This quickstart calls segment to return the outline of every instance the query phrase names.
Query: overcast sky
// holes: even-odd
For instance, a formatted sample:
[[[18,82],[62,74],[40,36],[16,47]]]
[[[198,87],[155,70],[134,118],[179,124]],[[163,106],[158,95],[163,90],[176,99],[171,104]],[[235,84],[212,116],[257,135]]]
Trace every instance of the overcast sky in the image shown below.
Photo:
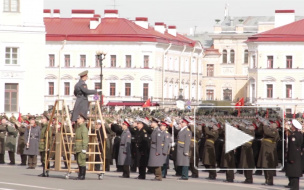
[[[94,9],[96,14],[100,14],[103,16],[104,9],[114,9],[114,1],[119,12],[119,16],[124,18],[135,19],[135,17],[148,17],[149,23],[153,25],[156,22],[164,22],[168,25],[176,25],[179,33],[189,33],[190,27],[194,28],[196,25],[196,32],[199,33],[206,31],[211,31],[216,19],[222,20],[224,16],[224,12],[226,1],[229,5],[229,16],[274,16],[274,11],[280,9],[291,9],[295,10],[297,16],[304,16],[304,0],[44,0],[44,9],[60,9],[62,17],[70,17],[71,11],[73,9]]]

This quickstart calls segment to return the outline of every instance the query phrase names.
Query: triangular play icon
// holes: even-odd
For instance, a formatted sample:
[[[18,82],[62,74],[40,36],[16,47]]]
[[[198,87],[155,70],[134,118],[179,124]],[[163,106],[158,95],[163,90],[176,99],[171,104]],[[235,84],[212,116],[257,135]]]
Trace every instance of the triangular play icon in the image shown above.
[[[238,147],[244,144],[245,143],[250,141],[254,139],[254,137],[249,135],[238,129],[232,126],[228,123],[225,123],[225,153],[227,153],[232,150],[233,150]]]

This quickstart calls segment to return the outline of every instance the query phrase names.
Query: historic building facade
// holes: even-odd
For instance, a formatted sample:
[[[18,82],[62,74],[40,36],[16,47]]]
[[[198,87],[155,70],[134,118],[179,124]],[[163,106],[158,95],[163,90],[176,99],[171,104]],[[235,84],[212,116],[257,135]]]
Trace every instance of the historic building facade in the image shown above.
[[[60,10],[44,10],[44,20],[46,27],[46,57],[48,60],[45,65],[46,73],[44,80],[45,85],[44,108],[46,109],[53,104],[55,99],[64,98],[72,110],[76,98],[73,94],[74,85],[79,79],[78,73],[84,70],[89,70],[89,79],[87,82],[89,88],[94,89],[100,88],[100,77],[101,69],[98,60],[96,60],[96,53],[101,52],[107,53],[102,63],[102,68],[103,78],[102,87],[105,105],[110,101],[144,101],[149,98],[154,102],[167,104],[174,103],[178,97],[179,89],[183,89],[183,94],[184,98],[193,102],[200,102],[202,95],[202,65],[203,49],[200,43],[187,38],[179,34],[175,26],[167,26],[161,22],[155,23],[153,27],[148,23],[148,18],[142,17],[137,17],[134,21],[123,18],[120,18],[117,10],[105,10],[103,17],[96,14],[94,10],[72,10],[72,14],[71,18],[60,18]]]
[[[2,93],[0,93],[0,113],[4,112],[8,113],[21,111],[23,114],[32,113],[32,114],[41,113],[44,109],[43,103],[44,101],[44,88],[45,68],[44,64],[46,60],[45,57],[45,28],[43,20],[43,1],[39,0],[29,0],[25,1],[17,0],[0,0],[0,61],[0,88]]]
[[[247,86],[247,92],[250,98],[250,102],[259,106],[279,106],[284,108],[286,114],[291,114],[300,112],[303,113],[304,109],[304,79],[303,75],[304,67],[304,58],[303,54],[304,50],[304,34],[303,30],[304,26],[304,20],[300,20],[284,26],[283,26],[249,37],[247,41],[249,54],[249,76]]]

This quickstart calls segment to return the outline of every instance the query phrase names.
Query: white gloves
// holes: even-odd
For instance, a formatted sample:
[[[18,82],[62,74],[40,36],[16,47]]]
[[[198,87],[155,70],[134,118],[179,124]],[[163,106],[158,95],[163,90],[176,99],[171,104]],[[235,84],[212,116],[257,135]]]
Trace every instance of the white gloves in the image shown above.
[[[86,153],[86,150],[82,150],[82,153]]]
[[[97,92],[101,92],[103,90],[101,89],[97,89]]]

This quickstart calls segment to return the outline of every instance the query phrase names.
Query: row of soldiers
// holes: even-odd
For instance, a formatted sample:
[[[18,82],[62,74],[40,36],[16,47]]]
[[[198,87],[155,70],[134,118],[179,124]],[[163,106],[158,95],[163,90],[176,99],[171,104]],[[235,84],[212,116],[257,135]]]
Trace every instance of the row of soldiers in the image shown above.
[[[215,117],[206,116],[198,119],[195,127],[190,117],[185,117],[181,119],[167,117],[161,121],[156,118],[152,118],[150,122],[148,119],[126,120],[120,123],[109,122],[107,133],[109,132],[114,138],[114,142],[113,147],[110,139],[108,152],[114,152],[106,155],[113,155],[119,168],[123,170],[123,177],[129,177],[129,166],[138,167],[139,171],[138,179],[145,179],[146,171],[146,166],[155,173],[155,180],[160,180],[166,176],[166,170],[168,166],[169,157],[173,160],[177,176],[181,176],[181,179],[188,179],[188,167],[189,165],[193,178],[198,177],[198,172],[194,167],[199,165],[199,159],[206,168],[217,168],[215,167],[228,168],[226,171],[226,182],[233,182],[234,174],[229,168],[257,168],[261,169],[270,168],[276,168],[281,159],[279,159],[282,151],[279,145],[282,145],[282,135],[287,135],[280,129],[281,123],[281,119],[275,119],[267,120],[260,117],[254,119],[254,123],[249,117],[243,120],[233,117],[228,117],[226,122],[250,135],[255,137],[254,141],[246,143],[234,151],[225,154],[224,148],[225,128],[223,122],[218,122]],[[12,125],[6,125],[6,139],[11,136],[16,136],[16,132],[22,133],[19,128],[25,128],[21,125],[14,130]],[[265,177],[265,185],[273,185],[273,178],[275,171],[264,171]],[[245,179],[244,183],[253,183],[252,170],[244,170]],[[209,175],[208,179],[212,180],[216,178],[216,171],[209,171]],[[187,133],[181,141],[179,133],[184,131]],[[110,166],[111,160],[111,156],[106,159],[106,166]],[[284,139],[287,139],[295,133],[285,128],[291,134]],[[5,131],[0,128],[0,134],[4,134]],[[295,142],[294,137],[292,137],[289,142]],[[194,151],[198,156],[194,160]],[[1,127],[6,122],[4,117]],[[36,163],[35,158],[31,158],[32,162]],[[13,129],[14,135],[8,129]],[[29,118],[30,121],[37,122],[33,119]],[[21,158],[26,154],[20,154]],[[25,163],[22,159],[22,165],[25,165]],[[9,144],[7,140],[4,144]],[[287,145],[285,141],[286,148],[290,143]],[[285,153],[286,156],[290,151]],[[291,126],[296,126],[296,123]],[[115,133],[115,138],[112,134]],[[161,140],[157,141],[160,137]],[[170,141],[166,142],[166,139]]]

